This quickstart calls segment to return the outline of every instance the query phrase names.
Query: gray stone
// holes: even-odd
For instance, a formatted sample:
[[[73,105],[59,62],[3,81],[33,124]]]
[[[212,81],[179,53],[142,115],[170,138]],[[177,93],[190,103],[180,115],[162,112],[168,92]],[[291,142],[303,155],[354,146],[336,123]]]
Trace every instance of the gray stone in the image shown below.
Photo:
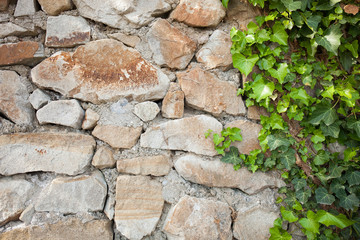
[[[23,221],[26,225],[30,224],[32,220],[33,216],[35,212],[35,209],[33,204],[30,204],[21,214],[19,218],[19,220]]]
[[[114,39],[120,41],[126,45],[133,48],[142,40],[137,36],[132,35],[128,35],[118,32],[120,33],[108,34],[109,37]]]
[[[144,175],[163,176],[168,174],[171,168],[169,156],[165,155],[156,155],[154,156],[144,156],[128,159],[121,159],[117,161],[117,169],[120,173],[124,173],[140,175]]]
[[[37,3],[36,0],[18,0],[16,6],[14,14],[15,17],[31,15],[34,15],[36,12],[37,11],[36,6]]]
[[[154,126],[148,128],[145,133],[141,135],[140,142],[141,147],[157,148],[171,150],[180,150],[194,152],[194,153],[212,156],[217,155],[217,153],[214,149],[214,145],[212,139],[206,138],[204,134],[208,129],[212,129],[216,133],[220,133],[222,129],[222,124],[215,119],[215,118],[204,115],[197,115],[199,116],[189,117],[181,119],[173,120]]]
[[[20,134],[4,135],[0,136],[0,174],[8,176],[20,173],[44,171],[56,172],[62,174],[75,175],[84,172],[89,165],[93,155],[93,151],[96,144],[95,140],[90,136],[81,134],[71,133],[28,133],[24,134]]]
[[[84,111],[77,100],[74,99],[70,100],[63,100],[53,101],[46,105],[42,108],[37,111],[36,116],[40,124],[56,124],[70,127],[80,129],[84,118]]]
[[[109,220],[113,220],[114,219],[115,211],[115,197],[112,195],[110,195],[110,197],[109,195],[105,204],[104,211],[105,215],[107,216]]]
[[[9,36],[19,36],[30,35],[34,35],[34,31],[32,31],[23,27],[22,27],[10,22],[6,22],[8,23],[1,23],[0,26],[0,38],[3,38]]]
[[[145,122],[153,120],[157,115],[160,111],[160,109],[157,104],[153,102],[147,101],[148,102],[143,102],[135,105],[134,110],[134,114],[138,116],[141,120]]]
[[[74,177],[56,177],[41,193],[35,204],[35,211],[53,211],[67,214],[68,213],[75,213],[93,211],[103,211],[107,193],[107,186],[104,177],[100,171],[96,170],[89,175],[81,175]]]
[[[98,169],[111,168],[115,166],[116,162],[113,156],[113,152],[112,152],[111,148],[104,146],[100,146],[95,153],[92,161],[92,165]]]
[[[42,91],[40,89],[36,89],[29,97],[29,100],[34,109],[38,110],[39,109],[44,106],[51,101],[50,97]]]
[[[98,114],[93,110],[89,108],[85,111],[85,115],[84,120],[82,124],[82,128],[85,130],[93,129],[96,125],[98,121],[100,118],[99,114]]]

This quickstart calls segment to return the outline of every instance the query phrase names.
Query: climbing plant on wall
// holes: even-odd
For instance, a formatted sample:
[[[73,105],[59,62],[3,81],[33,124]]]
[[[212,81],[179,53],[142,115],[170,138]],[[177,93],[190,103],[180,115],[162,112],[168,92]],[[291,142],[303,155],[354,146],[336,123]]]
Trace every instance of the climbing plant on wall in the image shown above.
[[[358,211],[360,200],[360,85],[359,43],[360,27],[359,0],[249,0],[250,3],[263,9],[264,15],[256,17],[256,21],[247,24],[247,30],[243,31],[233,28],[230,34],[233,42],[231,50],[234,66],[242,73],[245,85],[237,91],[245,98],[247,107],[254,105],[265,108],[271,115],[261,117],[262,130],[259,135],[261,149],[255,150],[248,155],[242,154],[234,147],[230,147],[231,142],[241,139],[239,129],[226,129],[220,135],[214,134],[213,139],[219,154],[223,155],[222,161],[234,164],[235,169],[245,166],[254,172],[275,169],[281,170],[283,179],[289,183],[287,187],[280,189],[281,197],[276,200],[281,206],[281,217],[274,222],[274,226],[270,229],[271,239],[292,239],[292,233],[285,228],[284,222],[294,223],[310,239],[360,239],[360,215]],[[334,151],[334,146],[340,146],[345,151]],[[229,0],[222,0],[223,6],[228,7]]]

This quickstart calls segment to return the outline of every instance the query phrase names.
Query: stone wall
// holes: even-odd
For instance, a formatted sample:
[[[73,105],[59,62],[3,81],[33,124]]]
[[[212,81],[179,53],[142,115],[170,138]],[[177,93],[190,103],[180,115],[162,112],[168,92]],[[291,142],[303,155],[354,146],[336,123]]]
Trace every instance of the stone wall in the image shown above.
[[[0,239],[192,239],[269,239],[268,229],[279,214],[275,201],[277,188],[285,185],[276,173],[251,173],[245,169],[234,171],[231,165],[220,162],[211,139],[205,139],[204,134],[209,128],[218,134],[224,127],[235,126],[241,128],[244,140],[236,145],[243,154],[259,147],[257,136],[261,128],[258,122],[261,112],[255,108],[246,108],[242,99],[236,93],[241,84],[241,75],[232,67],[229,32],[232,27],[243,28],[260,12],[245,1],[231,1],[229,9],[224,9],[219,0],[53,0],[0,0]]]

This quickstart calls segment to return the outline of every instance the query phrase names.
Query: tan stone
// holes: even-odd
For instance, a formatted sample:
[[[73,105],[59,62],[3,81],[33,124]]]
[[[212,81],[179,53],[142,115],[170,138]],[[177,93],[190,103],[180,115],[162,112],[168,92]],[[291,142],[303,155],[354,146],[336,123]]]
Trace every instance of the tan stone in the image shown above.
[[[116,148],[130,148],[134,146],[139,138],[142,131],[142,127],[138,127],[134,128],[130,127],[126,127],[111,125],[97,125],[91,134],[103,141],[109,144],[111,147]]]
[[[0,0],[0,11],[4,11],[7,10],[9,4],[9,0]]]
[[[196,67],[185,72],[179,73],[177,75],[181,88],[185,95],[185,102],[190,106],[196,109],[203,110],[217,116],[224,112],[225,113],[233,115],[245,115],[246,110],[243,102],[241,96],[237,96],[237,87],[235,83],[227,81],[221,81],[213,74]]]
[[[225,125],[225,128],[230,127],[230,128],[235,127],[241,129],[241,134],[243,138],[242,142],[237,141],[230,146],[234,146],[238,148],[239,152],[244,154],[248,154],[253,150],[257,149],[261,149],[260,145],[259,144],[258,136],[262,127],[260,124],[257,124],[249,121],[243,120],[236,120]]]
[[[222,129],[222,124],[215,119],[215,118],[204,115],[197,115],[199,116],[190,117],[174,120],[170,120],[167,122],[154,126],[148,128],[145,133],[141,135],[140,144],[141,147],[157,148],[171,150],[178,150],[194,152],[194,153],[213,156],[218,154],[214,149],[214,145],[213,140],[209,138],[205,138],[205,133],[208,129],[212,129],[216,133],[220,133]]]
[[[72,1],[70,0],[38,0],[38,1],[41,6],[42,10],[48,14],[49,15],[57,15],[64,11],[72,9]]]
[[[30,30],[15,24],[11,22],[7,22],[5,23],[1,23],[0,26],[0,38],[3,38],[9,36],[20,36],[29,35],[33,35],[35,34],[34,31],[32,31]]]
[[[82,128],[85,130],[88,130],[94,128],[100,118],[99,114],[98,114],[93,110],[89,108],[85,111],[85,116],[84,120],[82,124]]]
[[[178,83],[171,83],[168,91],[164,98],[162,103],[162,107],[161,112],[162,110],[162,116],[166,118],[171,118],[175,119],[178,118],[182,118],[184,113],[184,94],[180,87]]]
[[[118,32],[120,33],[108,34],[109,37],[117,40],[120,41],[126,45],[130,47],[135,47],[141,40],[138,36],[132,35],[128,35]]]
[[[108,147],[104,146],[100,146],[102,147],[99,147],[94,155],[92,162],[92,165],[99,169],[110,168],[114,167],[116,163],[115,159],[114,159],[112,150]]]
[[[146,176],[134,176],[122,175],[117,178],[116,189],[115,222],[117,228],[121,234],[130,239],[140,240],[143,237],[150,234],[154,231],[161,215],[164,203],[162,195],[162,188],[160,183]]]
[[[122,173],[126,173],[140,175],[144,175],[163,176],[168,174],[171,168],[169,156],[165,155],[158,155],[154,156],[144,156],[128,159],[122,159],[117,161],[117,168],[118,172]]]
[[[34,65],[40,61],[45,57],[44,53],[44,49],[42,45],[36,42],[24,41],[24,42],[5,44],[0,45],[0,66],[17,64]]]
[[[270,115],[266,110],[265,108],[257,106],[250,106],[249,108],[248,106],[248,111],[247,116],[249,119],[256,120],[260,120],[260,116],[264,115],[265,116],[270,116]]]
[[[154,100],[162,99],[165,95],[169,85],[169,80],[166,75],[142,58],[139,52],[131,48],[128,48],[118,41],[110,39],[106,39],[90,42],[77,48],[74,53],[64,52],[59,52],[42,62],[32,69],[31,74],[33,82],[38,86],[56,91],[67,97],[77,98],[84,101],[88,101],[96,104],[108,101],[115,101],[125,97],[139,101]]]
[[[184,69],[188,65],[194,55],[196,48],[196,43],[188,37],[178,29],[169,24],[170,23],[163,19],[158,19],[153,25],[149,31],[147,36],[150,49],[153,53],[153,59],[158,65],[171,67],[169,68]]]
[[[255,22],[255,17],[261,15],[261,12],[259,7],[255,7],[250,3],[247,1],[229,1],[226,19],[225,17],[226,22],[230,22],[231,23],[238,29],[242,30],[246,30],[246,28],[247,24],[251,21]]]
[[[170,17],[180,22],[184,22],[186,24],[190,26],[199,27],[216,27],[225,16],[226,12],[220,1],[214,0],[181,0],[179,5],[175,9],[172,13]]]
[[[219,239],[228,240],[232,240],[231,222],[232,224],[231,215],[231,211],[229,207],[226,203],[204,199],[191,197],[186,195],[187,196],[182,197],[178,203],[170,209],[166,220],[164,224],[163,230],[167,235],[168,239],[173,240],[197,239],[198,240],[215,240]]]
[[[0,136],[0,174],[5,175],[12,175],[20,173],[44,171],[54,172],[63,174],[74,175],[84,172],[89,165],[93,154],[93,150],[96,144],[95,140],[91,137],[92,136],[74,133],[28,133],[24,134],[20,134],[4,135]]]
[[[53,224],[47,224],[40,226],[32,226],[16,228],[12,230],[4,232],[0,234],[0,240],[47,240],[51,239],[55,240],[66,239],[86,240],[90,239],[103,240],[113,240],[112,224],[110,220],[94,220],[84,223],[83,223],[81,219],[74,218],[70,218]]]

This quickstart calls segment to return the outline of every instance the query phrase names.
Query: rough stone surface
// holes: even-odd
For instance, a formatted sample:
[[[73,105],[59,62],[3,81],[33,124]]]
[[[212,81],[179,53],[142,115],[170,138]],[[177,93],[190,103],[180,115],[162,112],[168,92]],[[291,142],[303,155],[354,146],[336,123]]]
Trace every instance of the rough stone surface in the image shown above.
[[[241,133],[243,137],[243,139],[241,142],[237,141],[230,146],[234,146],[238,148],[239,152],[244,154],[248,154],[253,150],[257,149],[261,149],[258,138],[259,133],[262,128],[263,127],[259,124],[244,120],[236,120],[225,125],[225,128],[230,127],[236,127],[240,129],[241,129]]]
[[[40,89],[36,89],[34,92],[33,91],[29,97],[29,101],[33,107],[33,108],[37,110],[44,106],[51,101],[50,97],[42,91]]]
[[[228,23],[229,22],[238,29],[242,30],[246,30],[246,28],[247,24],[251,21],[255,22],[255,17],[261,15],[261,13],[260,8],[256,7],[255,7],[250,3],[247,1],[229,1],[227,12],[227,15],[225,19]]]
[[[184,113],[184,94],[180,87],[178,83],[171,83],[168,91],[163,100],[161,112],[163,117],[173,119],[182,118]]]
[[[26,134],[20,134],[4,135],[0,136],[0,174],[8,176],[20,173],[43,171],[47,171],[71,175],[75,175],[84,172],[86,167],[90,164],[91,159],[93,155],[93,150],[96,144],[93,138],[87,135],[72,133],[62,134],[64,133],[28,133]]]
[[[70,127],[80,129],[84,118],[84,111],[77,100],[73,99],[71,100],[63,100],[53,101],[49,103],[37,111],[36,116],[40,124],[56,124]]]
[[[34,112],[28,99],[29,95],[27,90],[27,86],[21,81],[19,76],[16,72],[4,70],[5,71],[0,71],[0,111],[12,121],[18,124],[31,124],[34,116]]]
[[[196,43],[188,37],[178,29],[169,24],[170,23],[163,19],[158,19],[153,25],[149,31],[147,35],[149,46],[153,54],[153,59],[158,65],[165,66],[165,65],[171,68],[184,69],[189,63],[194,55],[196,48]]]
[[[10,221],[18,219],[20,215],[26,207],[26,203],[31,197],[33,193],[34,188],[33,184],[23,179],[1,178],[0,181],[0,226],[5,224]]]
[[[142,40],[137,36],[132,35],[128,35],[118,32],[120,33],[108,34],[109,37],[114,39],[120,41],[126,45],[130,47],[134,47]]]
[[[135,104],[134,110],[134,114],[140,118],[141,120],[145,122],[153,120],[157,115],[160,111],[160,110],[159,106],[156,103],[148,101],[147,102],[143,102],[136,105]]]
[[[285,185],[281,180],[262,172],[251,173],[246,168],[242,168],[237,171],[234,171],[233,166],[222,162],[217,159],[212,161],[205,160],[198,156],[190,154],[186,154],[178,159],[174,165],[178,173],[185,179],[189,181],[211,187],[222,187],[237,188],[251,195],[259,192],[269,187],[272,188],[278,188]]]
[[[196,109],[203,110],[217,116],[224,112],[233,115],[245,115],[246,110],[243,102],[241,96],[237,96],[237,87],[235,83],[219,80],[216,76],[197,67],[178,74],[177,75],[181,88],[185,95],[185,102],[190,106]]]
[[[21,214],[19,218],[19,220],[23,221],[26,224],[30,224],[32,219],[35,212],[35,209],[33,204],[30,204],[30,205],[26,207],[26,208]]]
[[[115,211],[115,207],[114,209],[115,203],[115,197],[113,195],[109,195],[105,204],[104,211],[105,215],[107,216],[109,220],[113,220],[114,219]]]
[[[8,65],[21,64],[29,65],[31,66],[36,64],[40,61],[45,57],[44,49],[42,44],[36,42],[28,41],[22,41],[24,42],[5,44],[0,45],[0,66]]]
[[[155,229],[161,215],[164,203],[162,195],[162,188],[160,183],[145,176],[132,176],[122,175],[117,178],[116,189],[115,221],[117,229],[126,237],[132,239],[139,240],[143,237],[152,233]]]
[[[91,134],[103,141],[109,144],[111,147],[116,148],[130,148],[134,146],[139,138],[142,131],[142,127],[132,128],[134,127],[126,127],[111,125],[97,125]]]
[[[8,23],[1,23],[0,26],[0,38],[3,38],[9,36],[19,36],[30,35],[34,35],[34,32],[25,28],[10,22],[6,22]]]
[[[243,213],[238,213],[237,217],[234,223],[234,237],[237,239],[248,239],[265,240],[269,239],[270,235],[269,230],[273,225],[274,220],[279,217],[279,213],[273,212],[266,209],[262,209],[260,206]]]
[[[49,47],[72,47],[77,45],[84,44],[90,41],[90,30],[91,32],[90,26],[84,18],[64,15],[53,17],[48,17],[47,22],[47,29],[46,34],[45,45]]]
[[[121,173],[125,173],[139,175],[144,175],[163,176],[169,173],[171,168],[169,156],[165,155],[157,155],[155,156],[144,156],[128,159],[122,159],[117,161],[117,170]]]
[[[232,66],[232,56],[230,50],[232,43],[229,33],[226,33],[220,30],[215,30],[211,36],[208,42],[197,52],[196,57],[197,61],[204,64],[207,69],[211,69],[220,67],[225,70]]]
[[[88,101],[96,104],[107,101],[115,101],[121,98],[125,97],[139,101],[154,100],[160,99],[164,97],[169,85],[169,80],[166,75],[143,59],[139,53],[131,48],[126,47],[119,41],[108,39],[91,42],[77,48],[74,53],[60,52],[45,60],[32,69],[31,74],[33,82],[39,86],[57,91],[66,96],[80,99],[84,101]]]
[[[98,114],[93,110],[89,108],[85,111],[85,115],[84,120],[82,124],[82,128],[85,130],[88,130],[94,128],[100,118],[99,114]]]
[[[47,224],[40,226],[32,226],[16,228],[12,230],[5,232],[0,235],[0,240],[12,240],[16,239],[21,240],[45,240],[54,239],[58,240],[63,239],[86,240],[90,239],[105,240],[113,240],[113,234],[111,226],[112,225],[111,221],[107,220],[94,220],[84,223],[79,219],[72,217],[72,218],[60,221],[56,223],[52,224]]]
[[[183,118],[184,119],[173,120],[148,128],[145,133],[141,135],[140,142],[141,147],[158,148],[162,149],[190,151],[199,154],[208,155],[213,156],[218,154],[214,149],[214,145],[212,139],[208,138],[205,138],[204,134],[208,129],[212,129],[216,133],[220,133],[223,125],[214,118],[204,115],[198,115],[198,116]]]
[[[0,11],[4,11],[7,10],[9,4],[9,0],[0,0]]]
[[[82,175],[74,177],[57,177],[44,189],[42,191],[35,204],[35,211],[53,211],[67,214],[68,213],[73,213],[93,211],[103,211],[107,193],[107,186],[104,177],[100,171],[96,170],[89,175]]]
[[[15,17],[30,15],[34,15],[37,9],[36,8],[36,0],[18,0],[16,6],[14,14]]]
[[[70,0],[38,0],[38,1],[41,6],[42,10],[48,14],[49,15],[57,15],[64,11],[72,9],[72,1]]]
[[[225,9],[219,1],[215,0],[181,0],[180,3],[171,14],[171,18],[184,23],[190,26],[199,27],[213,27],[217,26],[224,17],[226,13]]]
[[[113,152],[112,152],[111,148],[104,146],[100,146],[95,153],[92,161],[92,165],[99,169],[110,168],[114,167],[116,163],[116,162],[113,156]]]
[[[260,120],[260,116],[262,115],[266,116],[270,116],[270,115],[266,110],[265,108],[256,106],[250,106],[249,108],[248,106],[248,111],[247,116],[249,119],[256,120]]]
[[[231,222],[231,211],[229,207],[226,203],[204,199],[196,198],[188,196],[184,196],[180,200],[169,212],[163,228],[163,230],[167,235],[168,239],[172,240],[179,239],[188,239],[211,240],[221,239],[228,240],[232,240]]]

